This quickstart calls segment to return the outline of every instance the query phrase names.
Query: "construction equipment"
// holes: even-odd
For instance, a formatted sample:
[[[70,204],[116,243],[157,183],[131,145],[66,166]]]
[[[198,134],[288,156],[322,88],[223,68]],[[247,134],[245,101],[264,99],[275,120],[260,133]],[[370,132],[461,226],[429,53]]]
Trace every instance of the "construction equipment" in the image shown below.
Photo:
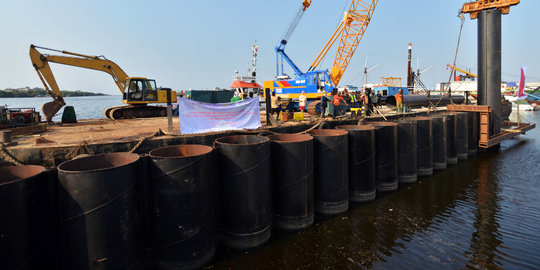
[[[460,72],[466,74],[464,75],[456,76],[454,72],[454,77],[456,81],[463,81],[467,79],[472,80],[473,80],[478,77],[477,75],[462,69],[456,67],[451,65],[447,64],[447,67],[455,71]]]
[[[5,106],[0,106],[0,129],[14,127],[31,125],[35,125],[40,123],[41,119],[40,113],[36,111],[35,108],[8,108]]]
[[[480,11],[489,9],[496,8],[500,10],[502,14],[509,14],[511,6],[519,4],[521,0],[482,0],[480,1],[470,2],[464,4],[461,10],[461,13],[466,13],[470,14],[470,19],[477,19]]]
[[[473,2],[465,3],[459,13],[460,17],[464,14],[469,13],[472,20],[478,18],[478,82],[477,86],[478,90],[477,100],[479,105],[487,105],[491,107],[493,118],[493,124],[490,131],[493,135],[501,133],[501,122],[504,117],[503,113],[504,109],[501,99],[501,93],[500,89],[502,68],[501,69],[502,41],[502,14],[508,14],[511,6],[519,4],[520,0],[483,0]]]
[[[264,88],[274,92],[283,99],[289,99],[298,98],[303,90],[309,102],[319,99],[322,95],[322,91],[331,92],[337,87],[359,43],[363,36],[372,17],[373,12],[377,4],[378,0],[366,1],[352,0],[349,8],[342,20],[328,41],[309,68],[307,72],[302,72],[289,56],[284,51],[288,40],[306,9],[310,6],[311,0],[303,0],[300,8],[280,42],[276,49],[276,80],[268,81],[264,81]],[[331,70],[318,70],[319,65],[331,47],[339,38],[339,43]],[[283,71],[283,62],[285,62],[291,67],[295,74],[295,78],[292,78]]]
[[[47,122],[51,122],[55,114],[66,104],[48,62],[102,71],[111,75],[117,87],[123,95],[123,103],[128,105],[119,106],[108,108],[104,111],[104,115],[111,120],[126,118],[140,118],[166,116],[166,107],[156,106],[146,106],[152,103],[167,103],[167,93],[171,89],[161,88],[157,88],[155,80],[149,79],[142,77],[130,77],[115,63],[107,59],[103,56],[93,56],[70,52],[52,49],[31,45],[29,54],[33,65],[46,90],[54,101],[46,103],[42,106],[42,110],[45,116]],[[64,54],[69,56],[59,55],[41,54],[37,49],[52,51]],[[176,102],[176,91],[171,91],[171,98],[170,102]]]

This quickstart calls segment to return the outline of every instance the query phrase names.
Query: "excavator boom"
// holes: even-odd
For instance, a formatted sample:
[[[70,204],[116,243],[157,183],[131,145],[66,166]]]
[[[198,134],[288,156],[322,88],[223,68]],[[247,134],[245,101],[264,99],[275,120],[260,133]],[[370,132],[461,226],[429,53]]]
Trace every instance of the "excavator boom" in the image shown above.
[[[130,77],[115,63],[107,59],[103,56],[94,56],[52,49],[31,45],[29,54],[34,68],[48,93],[54,100],[43,105],[42,110],[48,123],[51,122],[52,118],[65,104],[60,90],[48,62],[102,71],[111,75],[117,87],[124,97],[123,103],[139,105],[138,108],[149,103],[162,103],[166,102],[166,91],[157,89],[154,81],[143,78],[134,78]],[[122,107],[108,108],[105,113],[108,118],[114,119],[115,118],[107,113],[115,111],[116,118],[131,117],[141,117],[162,116],[161,110],[157,107],[149,108],[145,109],[131,108],[124,110]],[[60,53],[63,55],[55,55],[43,54],[38,51],[37,48]],[[176,102],[176,93],[172,92],[172,102]],[[130,82],[130,88],[126,87],[128,82]]]

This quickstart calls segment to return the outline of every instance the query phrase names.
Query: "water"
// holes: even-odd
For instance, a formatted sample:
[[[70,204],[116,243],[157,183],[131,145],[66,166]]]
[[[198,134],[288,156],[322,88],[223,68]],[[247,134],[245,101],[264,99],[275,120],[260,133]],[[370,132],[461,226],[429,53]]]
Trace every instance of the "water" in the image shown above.
[[[236,252],[221,247],[212,265],[206,269],[360,269],[461,269],[465,268],[496,269],[540,269],[540,149],[540,129],[536,128],[518,139],[504,142],[499,152],[486,152],[436,173],[431,177],[422,177],[418,183],[400,187],[399,191],[377,198],[374,202],[352,206],[352,210],[341,216],[316,220],[316,225],[307,230],[295,233],[275,233],[270,243],[260,248],[246,252]],[[540,112],[525,112],[524,119],[540,124]]]
[[[77,118],[78,119],[96,119],[105,118],[103,112],[106,108],[110,107],[123,105],[121,95],[115,95],[111,96],[98,96],[76,97],[69,97],[63,98],[68,106],[74,106]],[[0,106],[7,105],[8,108],[26,107],[35,108],[40,113],[44,121],[44,115],[41,109],[43,104],[52,101],[52,97],[36,97],[34,98],[0,98]],[[61,121],[61,119],[63,108],[62,108],[53,119],[53,121]]]

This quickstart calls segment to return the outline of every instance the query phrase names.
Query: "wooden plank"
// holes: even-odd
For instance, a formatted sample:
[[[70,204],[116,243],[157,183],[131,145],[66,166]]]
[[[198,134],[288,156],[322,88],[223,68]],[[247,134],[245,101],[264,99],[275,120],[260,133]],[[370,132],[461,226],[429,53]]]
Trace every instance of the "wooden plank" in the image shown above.
[[[479,143],[479,146],[483,148],[488,148],[498,144],[506,140],[516,137],[521,134],[525,134],[525,132],[535,128],[537,124],[533,123],[531,124],[522,124],[518,127],[514,129],[508,130],[506,130],[496,135],[490,137],[489,140]]]
[[[488,146],[489,137],[490,133],[490,125],[489,127],[490,119],[490,113],[488,112],[481,112],[480,115],[480,129],[479,142],[479,146],[485,148]]]
[[[447,110],[450,111],[472,112],[477,112],[484,113],[491,112],[491,107],[487,105],[447,105]]]

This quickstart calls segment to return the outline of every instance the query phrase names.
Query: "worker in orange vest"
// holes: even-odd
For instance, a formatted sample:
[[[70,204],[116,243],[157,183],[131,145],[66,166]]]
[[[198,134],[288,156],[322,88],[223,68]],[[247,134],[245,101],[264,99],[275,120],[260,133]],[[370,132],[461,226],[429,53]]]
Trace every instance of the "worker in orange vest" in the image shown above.
[[[344,102],[346,106],[348,106],[347,102],[344,100],[340,93],[338,93],[333,97],[332,104],[334,105],[333,107],[333,111],[332,118],[334,119],[339,115],[339,111],[340,101],[342,101]]]
[[[397,113],[404,113],[403,102],[403,93],[402,89],[399,89],[397,94],[395,96],[396,105],[397,109]]]
[[[366,87],[365,92],[362,96],[364,115],[364,117],[371,115],[372,106],[371,101],[371,89]]]

